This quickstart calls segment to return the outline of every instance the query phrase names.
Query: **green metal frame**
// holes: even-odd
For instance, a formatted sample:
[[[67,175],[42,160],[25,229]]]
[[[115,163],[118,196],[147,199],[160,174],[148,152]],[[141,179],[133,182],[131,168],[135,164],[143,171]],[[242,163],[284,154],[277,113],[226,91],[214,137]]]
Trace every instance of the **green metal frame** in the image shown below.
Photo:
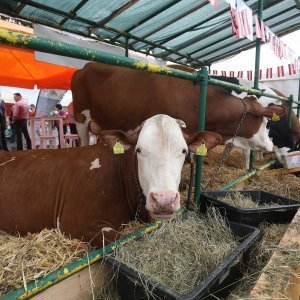
[[[61,281],[66,278],[81,270],[85,268],[91,264],[102,259],[104,255],[117,248],[123,245],[124,243],[142,236],[160,227],[162,221],[156,221],[143,228],[112,243],[108,245],[103,248],[92,251],[86,254],[83,258],[79,259],[68,265],[60,268],[59,269],[40,279],[38,281],[29,283],[26,291],[23,287],[8,293],[1,298],[1,300],[5,300],[26,299],[44,290],[50,286]]]
[[[229,87],[237,91],[251,92],[252,94],[265,96],[282,100],[283,101],[289,101],[289,99],[284,97],[276,96],[261,91],[243,87],[211,78],[209,78],[207,68],[203,67],[199,73],[190,73],[161,66],[117,55],[112,55],[108,53],[93,50],[69,44],[36,37],[32,35],[18,33],[0,28],[0,42],[9,45],[43,52],[96,61],[107,64],[115,65],[143,71],[152,72],[157,74],[189,80],[201,85],[199,121],[198,126],[199,130],[204,130],[206,101],[206,90],[208,84],[216,85],[224,87]],[[103,254],[109,251],[125,242],[129,238],[125,238],[103,248],[90,253],[84,258],[72,264],[66,268],[61,269],[53,273],[45,278],[40,280],[37,287],[34,283],[28,285],[28,292],[21,289],[12,292],[6,295],[4,300],[17,298],[22,299],[29,297],[38,292],[76,272],[87,266],[91,262],[93,262],[101,258]],[[200,200],[200,195],[201,191],[200,184],[202,172],[202,157],[197,156],[196,185],[196,202],[199,206]],[[159,225],[155,224],[151,225],[142,230],[132,234],[131,237],[135,237],[147,232],[152,228]]]

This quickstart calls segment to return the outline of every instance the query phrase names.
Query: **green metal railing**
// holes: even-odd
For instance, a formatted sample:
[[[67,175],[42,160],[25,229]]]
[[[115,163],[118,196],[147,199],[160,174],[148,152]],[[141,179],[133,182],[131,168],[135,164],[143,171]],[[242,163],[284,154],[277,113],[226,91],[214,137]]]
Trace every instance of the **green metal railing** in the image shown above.
[[[25,299],[29,298],[38,293],[44,290],[50,286],[61,281],[66,278],[81,270],[85,268],[91,264],[102,259],[104,255],[121,246],[125,243],[131,240],[135,239],[144,235],[160,227],[161,223],[160,221],[156,221],[143,228],[112,243],[108,245],[103,248],[92,251],[86,254],[83,258],[79,259],[68,265],[60,268],[45,277],[41,278],[37,281],[33,281],[27,285],[27,290],[23,287],[8,293],[1,298],[1,300],[6,300]]]
[[[258,96],[264,96],[274,98],[283,101],[289,101],[292,103],[291,99],[285,97],[275,96],[262,91],[244,87],[215,79],[209,78],[207,68],[203,67],[200,72],[190,73],[165,67],[158,66],[158,65],[137,60],[126,57],[115,55],[70,44],[48,40],[31,35],[19,33],[0,28],[0,42],[9,45],[43,52],[104,63],[143,71],[152,72],[158,74],[192,81],[200,85],[201,89],[199,104],[199,119],[198,126],[199,130],[204,131],[206,103],[206,93],[207,85],[210,84],[232,89],[236,91],[248,92]],[[87,257],[79,263],[80,267],[75,263],[67,274],[62,274],[63,270],[59,270],[54,275],[53,280],[47,281],[48,279],[42,280],[41,286],[36,288],[34,284],[28,284],[28,292],[20,289],[7,294],[5,299],[16,299],[12,297],[30,297],[30,292],[35,293],[45,288],[50,284],[57,282],[85,267],[87,262]],[[202,173],[202,156],[197,156],[195,198],[196,203],[199,205],[200,201],[201,186],[200,185]],[[100,260],[101,256],[97,251],[89,254],[89,261],[95,261],[96,257]],[[98,249],[102,254],[112,249],[110,248]],[[122,243],[122,240],[115,243]],[[108,247],[111,247],[116,244],[112,244]],[[294,103],[300,103],[294,101]]]

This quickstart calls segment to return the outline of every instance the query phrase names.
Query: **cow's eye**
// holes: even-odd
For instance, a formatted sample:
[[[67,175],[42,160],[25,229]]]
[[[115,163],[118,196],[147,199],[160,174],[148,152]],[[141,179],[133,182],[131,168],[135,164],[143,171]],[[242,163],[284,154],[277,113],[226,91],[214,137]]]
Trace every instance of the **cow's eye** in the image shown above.
[[[141,149],[139,148],[137,148],[136,151],[137,153],[141,153]]]
[[[183,148],[182,153],[186,155],[187,154],[187,150],[185,148],[184,150]]]

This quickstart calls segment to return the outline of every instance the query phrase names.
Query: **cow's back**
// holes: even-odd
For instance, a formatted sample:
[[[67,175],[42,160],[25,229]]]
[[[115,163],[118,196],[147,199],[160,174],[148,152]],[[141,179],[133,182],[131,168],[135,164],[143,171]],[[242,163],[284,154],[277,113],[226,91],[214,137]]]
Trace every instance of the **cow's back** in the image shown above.
[[[121,155],[113,155],[110,150],[102,144],[79,148],[48,150],[31,150],[12,153],[0,152],[0,175],[4,186],[1,190],[0,205],[0,229],[13,233],[17,231],[23,234],[30,232],[38,232],[44,228],[59,228],[64,232],[74,237],[88,241],[101,231],[101,227],[110,227],[118,229],[121,223],[125,223],[134,218],[133,204],[128,204],[127,199],[130,182],[127,182],[126,189],[124,183],[124,175],[132,170],[128,168],[128,163],[132,167],[132,162],[127,159],[128,153]],[[99,244],[97,238],[94,243]],[[130,173],[128,178],[132,178]]]
[[[158,114],[167,114],[175,118],[179,118],[185,121],[191,130],[196,130],[199,102],[199,87],[191,82],[187,80],[172,78],[151,73],[97,63],[91,63],[75,73],[72,80],[72,91],[74,103],[75,120],[80,121],[80,113],[88,109],[91,113],[91,118],[104,129],[121,129],[126,131],[134,129],[146,119]]]

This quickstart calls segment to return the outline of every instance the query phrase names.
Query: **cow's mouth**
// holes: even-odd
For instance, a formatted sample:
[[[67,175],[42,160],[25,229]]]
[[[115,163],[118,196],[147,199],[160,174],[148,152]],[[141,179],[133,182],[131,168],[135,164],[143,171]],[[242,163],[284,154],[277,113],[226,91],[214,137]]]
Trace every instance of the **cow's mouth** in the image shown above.
[[[175,216],[175,212],[171,211],[162,211],[158,212],[152,212],[150,213],[153,219],[158,220],[164,220],[171,219]]]

